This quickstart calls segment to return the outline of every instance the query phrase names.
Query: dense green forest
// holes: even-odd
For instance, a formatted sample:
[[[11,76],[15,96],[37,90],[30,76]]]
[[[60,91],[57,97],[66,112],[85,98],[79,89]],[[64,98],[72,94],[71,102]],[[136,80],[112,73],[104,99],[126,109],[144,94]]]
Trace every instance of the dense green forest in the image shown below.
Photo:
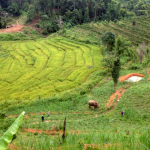
[[[29,23],[36,18],[40,18],[39,22],[35,25],[40,28],[44,28],[44,29],[43,33],[46,34],[54,32],[58,30],[63,27],[70,27],[79,24],[81,24],[92,21],[106,20],[110,21],[110,20],[115,22],[120,19],[135,16],[146,15],[150,14],[150,2],[147,0],[120,0],[122,1],[116,0],[0,0],[0,28],[4,28],[5,27],[7,23],[5,20],[6,17],[10,15],[11,16],[18,16],[23,14],[27,16],[27,23]]]

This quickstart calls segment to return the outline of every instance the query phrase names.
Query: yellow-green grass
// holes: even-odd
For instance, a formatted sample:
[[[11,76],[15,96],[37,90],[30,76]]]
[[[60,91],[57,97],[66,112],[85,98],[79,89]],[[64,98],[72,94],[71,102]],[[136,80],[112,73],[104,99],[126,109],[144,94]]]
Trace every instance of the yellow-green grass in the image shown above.
[[[0,67],[1,71],[0,78],[0,94],[2,95],[0,99],[0,103],[3,104],[7,101],[9,101],[10,106],[13,105],[23,103],[29,101],[31,102],[36,99],[41,98],[48,98],[62,92],[76,88],[81,89],[77,86],[87,83],[88,85],[97,80],[92,80],[87,78],[96,71],[101,69],[101,61],[102,57],[100,48],[78,42],[61,37],[52,38],[40,39],[36,41],[0,42],[0,55],[1,53],[0,62]]]

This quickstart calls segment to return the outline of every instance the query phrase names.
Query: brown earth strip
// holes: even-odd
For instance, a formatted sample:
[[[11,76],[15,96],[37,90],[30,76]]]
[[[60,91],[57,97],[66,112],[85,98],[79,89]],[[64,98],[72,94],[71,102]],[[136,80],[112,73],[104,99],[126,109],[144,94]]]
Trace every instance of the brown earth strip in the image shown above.
[[[28,150],[33,150],[35,149],[26,147],[22,146],[24,147],[17,146],[11,143],[11,144],[8,145],[7,150],[23,150],[21,149]]]
[[[14,26],[6,29],[2,29],[1,28],[0,33],[15,33],[21,31],[24,26],[25,28],[25,25],[16,25]]]
[[[109,98],[107,105],[106,103],[106,108],[107,108],[111,107],[116,97],[117,97],[117,100],[120,100],[121,96],[123,95],[126,90],[126,88],[127,88],[131,85],[127,84],[129,85],[126,85],[118,90],[110,96],[110,100]]]
[[[110,100],[109,98],[107,105],[106,103],[106,109],[109,108],[111,108],[102,114],[106,114],[113,110],[116,106],[116,104],[119,102],[117,100],[121,100],[120,99],[121,97],[128,88],[130,88],[130,87],[129,83],[128,85],[126,85],[118,90],[110,96]],[[116,100],[115,102],[114,103],[115,98]]]
[[[143,76],[145,75],[136,73],[132,73],[124,76],[121,76],[119,79],[120,83],[122,81],[124,81],[133,76],[145,77]]]
[[[34,134],[35,133],[41,133],[39,134],[44,133],[45,133],[49,135],[55,136],[56,135],[62,134],[62,130],[57,131],[55,130],[47,130],[33,129],[24,129],[24,131],[29,132]]]
[[[119,148],[121,144],[120,143],[116,143],[112,144],[111,143],[107,144],[103,144],[105,145],[99,144],[84,144],[84,148],[85,150],[92,149],[96,149],[101,150],[102,148],[109,149],[113,146],[117,147],[118,148]]]

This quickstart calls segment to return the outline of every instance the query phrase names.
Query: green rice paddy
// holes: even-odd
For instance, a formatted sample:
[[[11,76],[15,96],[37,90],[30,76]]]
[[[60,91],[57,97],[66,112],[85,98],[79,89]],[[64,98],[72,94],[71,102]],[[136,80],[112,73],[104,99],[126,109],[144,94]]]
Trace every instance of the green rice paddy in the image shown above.
[[[102,58],[101,51],[98,47],[81,43],[79,43],[60,37],[55,38],[50,38],[42,39],[35,41],[0,42],[0,68],[1,72],[0,77],[0,103],[2,104],[6,102],[11,103],[25,103],[29,100],[33,100],[39,98],[48,98],[64,91],[72,89],[86,82],[88,77],[94,72],[101,68],[101,60]]]

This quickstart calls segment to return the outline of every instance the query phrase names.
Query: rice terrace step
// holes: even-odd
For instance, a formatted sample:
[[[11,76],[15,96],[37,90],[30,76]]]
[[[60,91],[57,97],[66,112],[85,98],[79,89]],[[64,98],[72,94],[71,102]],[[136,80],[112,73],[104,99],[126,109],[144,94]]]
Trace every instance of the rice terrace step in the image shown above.
[[[100,69],[102,56],[99,48],[95,46],[90,45],[72,41],[60,37],[58,38],[49,38],[43,39],[36,41],[12,42],[0,42],[1,48],[0,55],[1,53],[0,62],[0,67],[1,71],[0,80],[0,94],[2,95],[0,99],[1,105],[5,99],[11,99],[11,102],[15,102],[15,103],[23,101],[37,99],[38,97],[43,98],[47,98],[52,96],[58,93],[75,88],[80,85],[87,82],[87,78],[94,72]]]

